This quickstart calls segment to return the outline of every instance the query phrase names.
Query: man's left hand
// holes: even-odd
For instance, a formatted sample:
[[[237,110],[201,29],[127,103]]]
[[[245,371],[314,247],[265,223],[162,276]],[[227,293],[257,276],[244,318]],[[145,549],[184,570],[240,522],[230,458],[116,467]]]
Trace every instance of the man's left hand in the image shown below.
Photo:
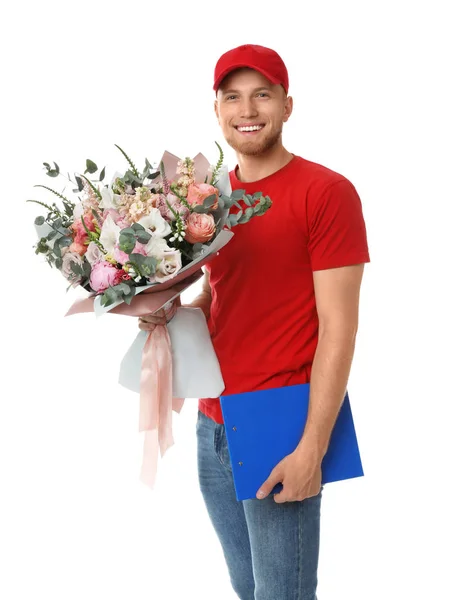
[[[303,445],[301,443],[294,452],[288,455],[280,462],[276,465],[268,478],[260,488],[257,494],[257,499],[264,499],[280,481],[283,485],[283,491],[274,495],[274,502],[279,503],[297,501],[301,501],[307,498],[318,495],[321,489],[321,483],[322,477],[321,464],[322,460],[320,454],[313,449]]]

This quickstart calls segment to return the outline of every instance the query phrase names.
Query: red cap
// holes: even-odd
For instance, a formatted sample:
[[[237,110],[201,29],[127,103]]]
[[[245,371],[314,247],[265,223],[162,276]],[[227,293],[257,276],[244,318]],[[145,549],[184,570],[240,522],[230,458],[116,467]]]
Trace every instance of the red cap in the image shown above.
[[[233,49],[227,52],[220,57],[215,68],[213,89],[217,91],[222,80],[232,71],[238,68],[247,67],[258,71],[274,84],[281,84],[288,94],[289,79],[286,67],[281,57],[272,49],[257,45],[246,44]]]

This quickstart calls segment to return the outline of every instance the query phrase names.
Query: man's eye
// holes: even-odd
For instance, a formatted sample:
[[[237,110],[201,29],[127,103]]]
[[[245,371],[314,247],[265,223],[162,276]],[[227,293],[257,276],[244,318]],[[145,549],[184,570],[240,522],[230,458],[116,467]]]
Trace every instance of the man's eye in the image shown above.
[[[230,95],[226,97],[226,100],[232,100],[236,98],[236,95]]]
[[[258,96],[269,96],[268,94],[264,92],[260,92],[259,94],[258,92]]]

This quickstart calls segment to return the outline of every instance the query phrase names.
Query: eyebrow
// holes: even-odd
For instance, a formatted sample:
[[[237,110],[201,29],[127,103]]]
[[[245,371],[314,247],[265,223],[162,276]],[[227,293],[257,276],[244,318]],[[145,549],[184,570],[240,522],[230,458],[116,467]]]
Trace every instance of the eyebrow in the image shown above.
[[[253,90],[253,92],[263,91],[263,90],[267,91],[271,91],[271,89],[269,87],[265,86],[261,87],[260,87]],[[239,90],[231,89],[227,89],[222,92],[223,94],[236,93],[240,93]]]

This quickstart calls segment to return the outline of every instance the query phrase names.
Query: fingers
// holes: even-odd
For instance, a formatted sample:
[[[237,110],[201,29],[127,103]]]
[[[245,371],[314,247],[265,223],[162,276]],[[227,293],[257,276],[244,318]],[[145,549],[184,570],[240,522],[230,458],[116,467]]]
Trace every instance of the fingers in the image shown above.
[[[283,481],[283,472],[276,467],[271,473],[267,480],[263,484],[258,491],[257,496],[258,499],[262,499],[268,496],[277,484]]]
[[[156,325],[152,323],[147,323],[140,320],[138,322],[138,326],[140,330],[149,332],[150,333],[155,329]]]

